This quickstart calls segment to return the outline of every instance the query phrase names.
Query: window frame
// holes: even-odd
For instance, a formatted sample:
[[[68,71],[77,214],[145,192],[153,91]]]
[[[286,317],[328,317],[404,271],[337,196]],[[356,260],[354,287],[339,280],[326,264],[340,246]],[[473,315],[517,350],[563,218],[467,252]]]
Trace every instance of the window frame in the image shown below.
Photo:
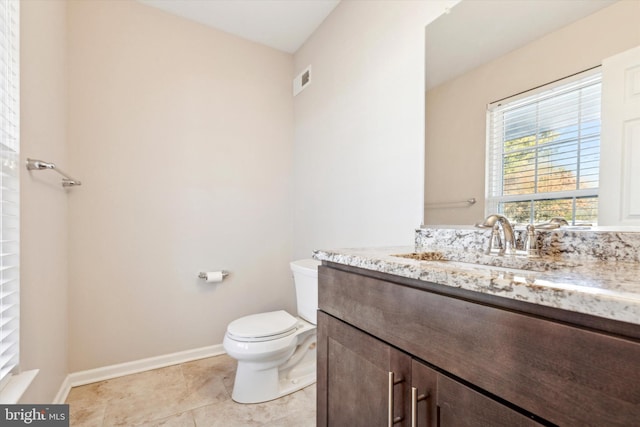
[[[493,136],[502,129],[496,129],[493,116],[511,108],[540,102],[563,93],[567,93],[597,84],[601,84],[602,76],[601,66],[597,66],[584,71],[488,104],[486,114],[485,210],[485,214],[504,213],[504,203],[515,202],[529,202],[529,222],[534,222],[535,216],[535,201],[558,200],[572,200],[572,217],[570,223],[576,224],[576,200],[587,198],[593,198],[597,200],[599,192],[599,186],[594,188],[578,188],[574,190],[569,190],[545,192],[537,192],[538,176],[535,168],[534,193],[504,195],[504,154],[505,138],[501,138],[501,143],[497,144]],[[577,160],[577,164],[581,163],[578,149]],[[500,126],[504,124],[504,120],[499,120]],[[600,140],[601,128],[597,135]],[[536,152],[536,163],[539,157]],[[601,87],[600,96],[603,92]]]

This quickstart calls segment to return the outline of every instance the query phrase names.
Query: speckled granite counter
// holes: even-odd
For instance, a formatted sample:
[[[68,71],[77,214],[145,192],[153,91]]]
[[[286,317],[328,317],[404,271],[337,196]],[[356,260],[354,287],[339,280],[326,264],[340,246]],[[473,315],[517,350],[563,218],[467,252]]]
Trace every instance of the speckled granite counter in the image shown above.
[[[640,233],[615,233],[559,231],[539,233],[538,238],[543,257],[536,260],[490,256],[483,256],[478,245],[489,237],[478,230],[445,230],[421,229],[416,232],[416,246],[373,248],[320,250],[314,251],[314,258],[341,264],[502,297],[621,321],[640,325],[640,262],[636,261],[640,250]],[[399,257],[393,255],[436,250],[447,260],[433,261],[421,261]],[[564,243],[558,244],[559,236]]]

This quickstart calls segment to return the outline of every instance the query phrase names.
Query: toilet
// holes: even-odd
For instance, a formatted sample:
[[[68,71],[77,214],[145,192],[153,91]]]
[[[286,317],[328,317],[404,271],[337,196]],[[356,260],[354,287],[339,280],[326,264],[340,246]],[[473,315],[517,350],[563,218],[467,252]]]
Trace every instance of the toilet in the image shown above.
[[[293,273],[296,293],[297,317],[281,310],[246,316],[233,321],[228,325],[223,344],[225,352],[238,361],[232,399],[239,403],[257,403],[273,400],[301,389],[316,382],[316,333],[318,298],[317,293],[317,269],[321,262],[311,259],[290,262],[290,266]]]

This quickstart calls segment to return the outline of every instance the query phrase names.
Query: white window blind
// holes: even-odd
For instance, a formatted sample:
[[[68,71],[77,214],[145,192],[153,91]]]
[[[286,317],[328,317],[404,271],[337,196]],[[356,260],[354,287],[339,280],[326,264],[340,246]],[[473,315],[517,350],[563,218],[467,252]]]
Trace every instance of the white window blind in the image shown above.
[[[19,346],[19,311],[19,147],[19,0],[0,0],[0,389],[17,367]]]
[[[593,223],[597,221],[597,200],[599,181],[601,88],[601,74],[598,69],[588,71],[489,106],[488,115],[487,159],[487,213],[501,213],[516,222],[540,222],[555,217],[562,217],[571,223]]]

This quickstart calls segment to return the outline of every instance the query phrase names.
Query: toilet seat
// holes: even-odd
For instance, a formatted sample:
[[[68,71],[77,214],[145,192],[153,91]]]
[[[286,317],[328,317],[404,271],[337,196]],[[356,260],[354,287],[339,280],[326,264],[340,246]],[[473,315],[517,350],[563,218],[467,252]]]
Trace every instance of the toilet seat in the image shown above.
[[[243,317],[232,322],[228,325],[227,334],[232,340],[243,342],[258,342],[275,340],[281,338],[291,335],[296,331],[299,320],[283,310],[256,314]]]

